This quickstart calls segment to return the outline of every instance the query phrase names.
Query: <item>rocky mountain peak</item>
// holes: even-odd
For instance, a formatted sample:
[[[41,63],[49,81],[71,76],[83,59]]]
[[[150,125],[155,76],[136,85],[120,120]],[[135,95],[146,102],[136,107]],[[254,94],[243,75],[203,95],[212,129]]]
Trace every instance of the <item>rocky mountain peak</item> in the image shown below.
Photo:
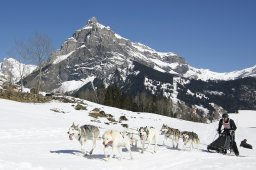
[[[94,24],[98,23],[98,21],[96,17],[95,16],[93,17],[92,18],[88,20],[87,24]]]
[[[239,108],[247,109],[256,107],[255,102],[255,85],[256,80],[252,78],[235,80],[240,86],[234,87],[233,81],[210,81],[208,82],[200,80],[208,80],[210,76],[217,80],[217,78],[222,76],[215,73],[204,70],[191,67],[183,58],[174,53],[168,52],[160,52],[140,43],[136,43],[124,38],[107,27],[99,23],[96,17],[92,17],[85,26],[80,29],[75,31],[73,35],[64,42],[60,50],[57,51],[50,62],[43,68],[42,81],[43,90],[63,93],[72,94],[78,97],[85,97],[88,91],[106,88],[112,84],[118,84],[122,91],[131,96],[136,96],[143,92],[146,92],[155,96],[164,96],[171,99],[175,104],[178,101],[183,101],[189,105],[196,105],[200,108],[206,109],[205,114],[215,109],[210,104],[214,103],[232,112]],[[33,88],[37,82],[38,73],[36,72],[26,77],[24,81],[26,87]],[[230,107],[227,103],[230,102],[230,98],[227,94],[232,94],[234,97],[233,103],[237,104],[236,98],[246,101],[246,105],[242,103],[239,107],[234,106]],[[232,77],[239,77],[241,74],[246,77],[251,74],[254,69],[252,68],[246,72],[232,73]],[[247,99],[247,96],[253,96],[253,99]],[[225,101],[221,100],[224,96]],[[223,76],[228,77],[224,73]]]
[[[103,24],[99,23],[96,17],[92,17],[92,18],[88,20],[86,25],[83,27],[77,30],[73,33],[72,37],[68,38],[62,45],[60,49],[55,52],[53,56],[53,60],[55,60],[56,56],[61,56],[66,55],[72,52],[76,51],[80,48],[84,48],[84,46],[90,46],[90,48],[97,48],[100,46],[110,46],[112,45],[114,41],[118,41],[116,36],[114,32],[110,29],[110,27],[102,25]]]
[[[81,29],[77,30],[79,32],[84,30],[99,31],[102,29],[106,29],[110,30],[110,27],[102,25],[98,20],[96,17],[92,17],[92,18],[88,20],[86,25]]]
[[[201,79],[201,75],[205,76],[205,71],[198,73],[198,69],[194,68],[191,68],[183,58],[174,53],[168,52],[159,52],[143,44],[132,42],[128,39],[124,38],[109,28],[101,24],[100,24],[96,17],[92,17],[84,27],[75,31],[73,35],[64,42],[60,49],[56,51],[49,64],[47,70],[44,74],[45,78],[45,84],[44,89],[49,91],[58,88],[67,82],[74,81],[84,81],[91,77],[96,77],[105,83],[106,87],[117,77],[122,77],[122,81],[125,82],[130,73],[128,68],[136,62],[163,73],[189,78],[193,78],[193,76],[197,76],[196,79]],[[28,87],[33,85],[34,77],[30,77],[29,83]],[[120,71],[119,76],[114,72],[118,69]]]

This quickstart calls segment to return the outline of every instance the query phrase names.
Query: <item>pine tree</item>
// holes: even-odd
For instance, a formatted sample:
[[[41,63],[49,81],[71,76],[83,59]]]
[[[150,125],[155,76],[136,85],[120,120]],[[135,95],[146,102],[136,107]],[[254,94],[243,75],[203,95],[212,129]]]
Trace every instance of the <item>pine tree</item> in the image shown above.
[[[121,108],[121,92],[120,88],[116,85],[114,85],[116,84],[112,85],[107,88],[105,97],[104,104],[110,106],[114,107]]]

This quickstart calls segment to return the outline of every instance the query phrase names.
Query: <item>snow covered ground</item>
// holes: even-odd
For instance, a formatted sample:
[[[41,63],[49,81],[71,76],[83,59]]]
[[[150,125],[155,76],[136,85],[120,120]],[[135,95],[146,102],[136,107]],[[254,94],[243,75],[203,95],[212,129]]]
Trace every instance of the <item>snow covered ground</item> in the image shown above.
[[[127,170],[143,169],[148,170],[191,169],[242,169],[255,169],[256,165],[256,151],[238,147],[242,157],[238,157],[231,155],[224,155],[216,153],[209,153],[205,151],[207,144],[211,143],[216,134],[217,122],[210,124],[195,123],[147,113],[137,113],[100,105],[85,101],[88,105],[86,111],[79,111],[75,110],[71,103],[62,103],[55,101],[44,104],[29,104],[0,99],[0,170],[97,170]],[[70,141],[67,134],[68,129],[73,122],[82,124],[90,124],[99,126],[102,134],[107,129],[115,129],[124,130],[119,123],[115,125],[106,125],[107,119],[101,119],[101,122],[92,122],[93,118],[88,116],[88,112],[96,107],[99,108],[112,115],[117,121],[121,115],[125,115],[129,120],[122,123],[128,123],[130,127],[153,126],[160,129],[163,123],[175,128],[182,130],[193,131],[199,135],[201,142],[197,149],[192,150],[184,149],[180,141],[180,149],[176,150],[166,146],[162,146],[163,137],[160,136],[158,151],[154,155],[150,150],[142,154],[137,150],[133,150],[133,160],[128,160],[129,156],[127,152],[123,153],[123,160],[118,160],[104,161],[102,140],[98,140],[96,148],[93,155],[85,157],[80,154],[80,144],[76,141]],[[239,146],[241,140],[245,138],[255,147],[256,145],[256,111],[240,111],[239,114],[230,114],[230,117],[234,119],[238,127],[236,134],[236,140]],[[65,112],[63,113],[53,112],[49,109],[55,109]],[[87,149],[90,150],[91,141],[89,141]],[[171,147],[171,141],[165,143]]]

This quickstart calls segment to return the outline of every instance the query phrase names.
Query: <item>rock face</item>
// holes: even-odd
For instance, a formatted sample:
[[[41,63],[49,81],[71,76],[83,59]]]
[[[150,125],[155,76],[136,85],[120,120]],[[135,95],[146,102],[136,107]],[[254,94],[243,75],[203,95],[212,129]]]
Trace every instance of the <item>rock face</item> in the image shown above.
[[[156,95],[161,95],[176,101],[184,101],[189,107],[196,105],[204,109],[213,110],[215,103],[229,111],[244,108],[256,109],[255,99],[249,102],[247,98],[256,97],[255,88],[256,66],[245,70],[228,73],[215,73],[208,70],[201,69],[197,69],[187,64],[184,58],[170,52],[158,52],[151,48],[140,43],[134,43],[127,39],[122,37],[107,27],[99,23],[95,17],[92,17],[83,28],[76,30],[72,37],[67,39],[63,44],[59,50],[57,50],[43,68],[43,73],[42,77],[43,85],[43,90],[50,91],[73,94],[77,96],[87,90],[94,90],[102,86],[106,87],[114,83],[119,85],[122,89],[122,91],[130,95],[135,95],[142,91],[146,91],[151,94]],[[31,88],[35,86],[38,78],[38,72],[34,72],[25,78],[25,82],[26,86]],[[222,88],[223,82],[228,82],[226,88]],[[235,92],[230,94],[229,88],[233,89]],[[234,103],[228,104],[230,97]],[[249,93],[244,93],[245,91],[240,89],[247,89]],[[245,77],[252,77],[248,79],[239,79]],[[239,103],[236,107],[232,104]],[[243,98],[243,100],[238,100],[238,98]],[[237,81],[232,79],[238,79]]]
[[[100,24],[94,16],[88,22],[86,26],[76,31],[71,38],[64,42],[64,43],[60,49],[56,51],[51,59],[44,68],[43,77],[43,90],[47,90],[47,91],[55,89],[61,86],[63,82],[85,80],[88,78],[93,76],[103,80],[107,84],[111,83],[109,79],[116,69],[121,70],[121,75],[125,80],[127,69],[134,61],[141,63],[149,67],[159,69],[166,72],[173,72],[173,69],[167,65],[162,67],[162,63],[177,63],[177,65],[182,65],[176,69],[180,72],[186,72],[187,68],[187,65],[184,59],[173,53],[160,53],[148,47],[138,43],[134,43],[122,37],[114,32],[109,28]],[[35,86],[37,74],[34,74],[27,77],[27,86],[30,87]],[[157,64],[159,60],[159,64]]]

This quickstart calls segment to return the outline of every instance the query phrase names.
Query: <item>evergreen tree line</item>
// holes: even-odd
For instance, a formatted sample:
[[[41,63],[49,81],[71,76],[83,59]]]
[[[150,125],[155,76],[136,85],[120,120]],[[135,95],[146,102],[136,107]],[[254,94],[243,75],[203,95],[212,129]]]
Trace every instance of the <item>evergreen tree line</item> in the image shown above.
[[[179,103],[174,105],[171,100],[166,98],[161,95],[156,96],[146,92],[146,91],[141,92],[134,96],[129,95],[121,91],[120,87],[115,84],[109,86],[105,89],[104,87],[99,88],[96,90],[88,89],[81,91],[77,97],[101,104],[118,108],[122,109],[129,110],[136,112],[145,112],[154,113],[166,116],[178,118],[186,120],[201,122],[205,122],[207,118],[200,114],[194,115],[192,113],[192,109],[184,103]]]

